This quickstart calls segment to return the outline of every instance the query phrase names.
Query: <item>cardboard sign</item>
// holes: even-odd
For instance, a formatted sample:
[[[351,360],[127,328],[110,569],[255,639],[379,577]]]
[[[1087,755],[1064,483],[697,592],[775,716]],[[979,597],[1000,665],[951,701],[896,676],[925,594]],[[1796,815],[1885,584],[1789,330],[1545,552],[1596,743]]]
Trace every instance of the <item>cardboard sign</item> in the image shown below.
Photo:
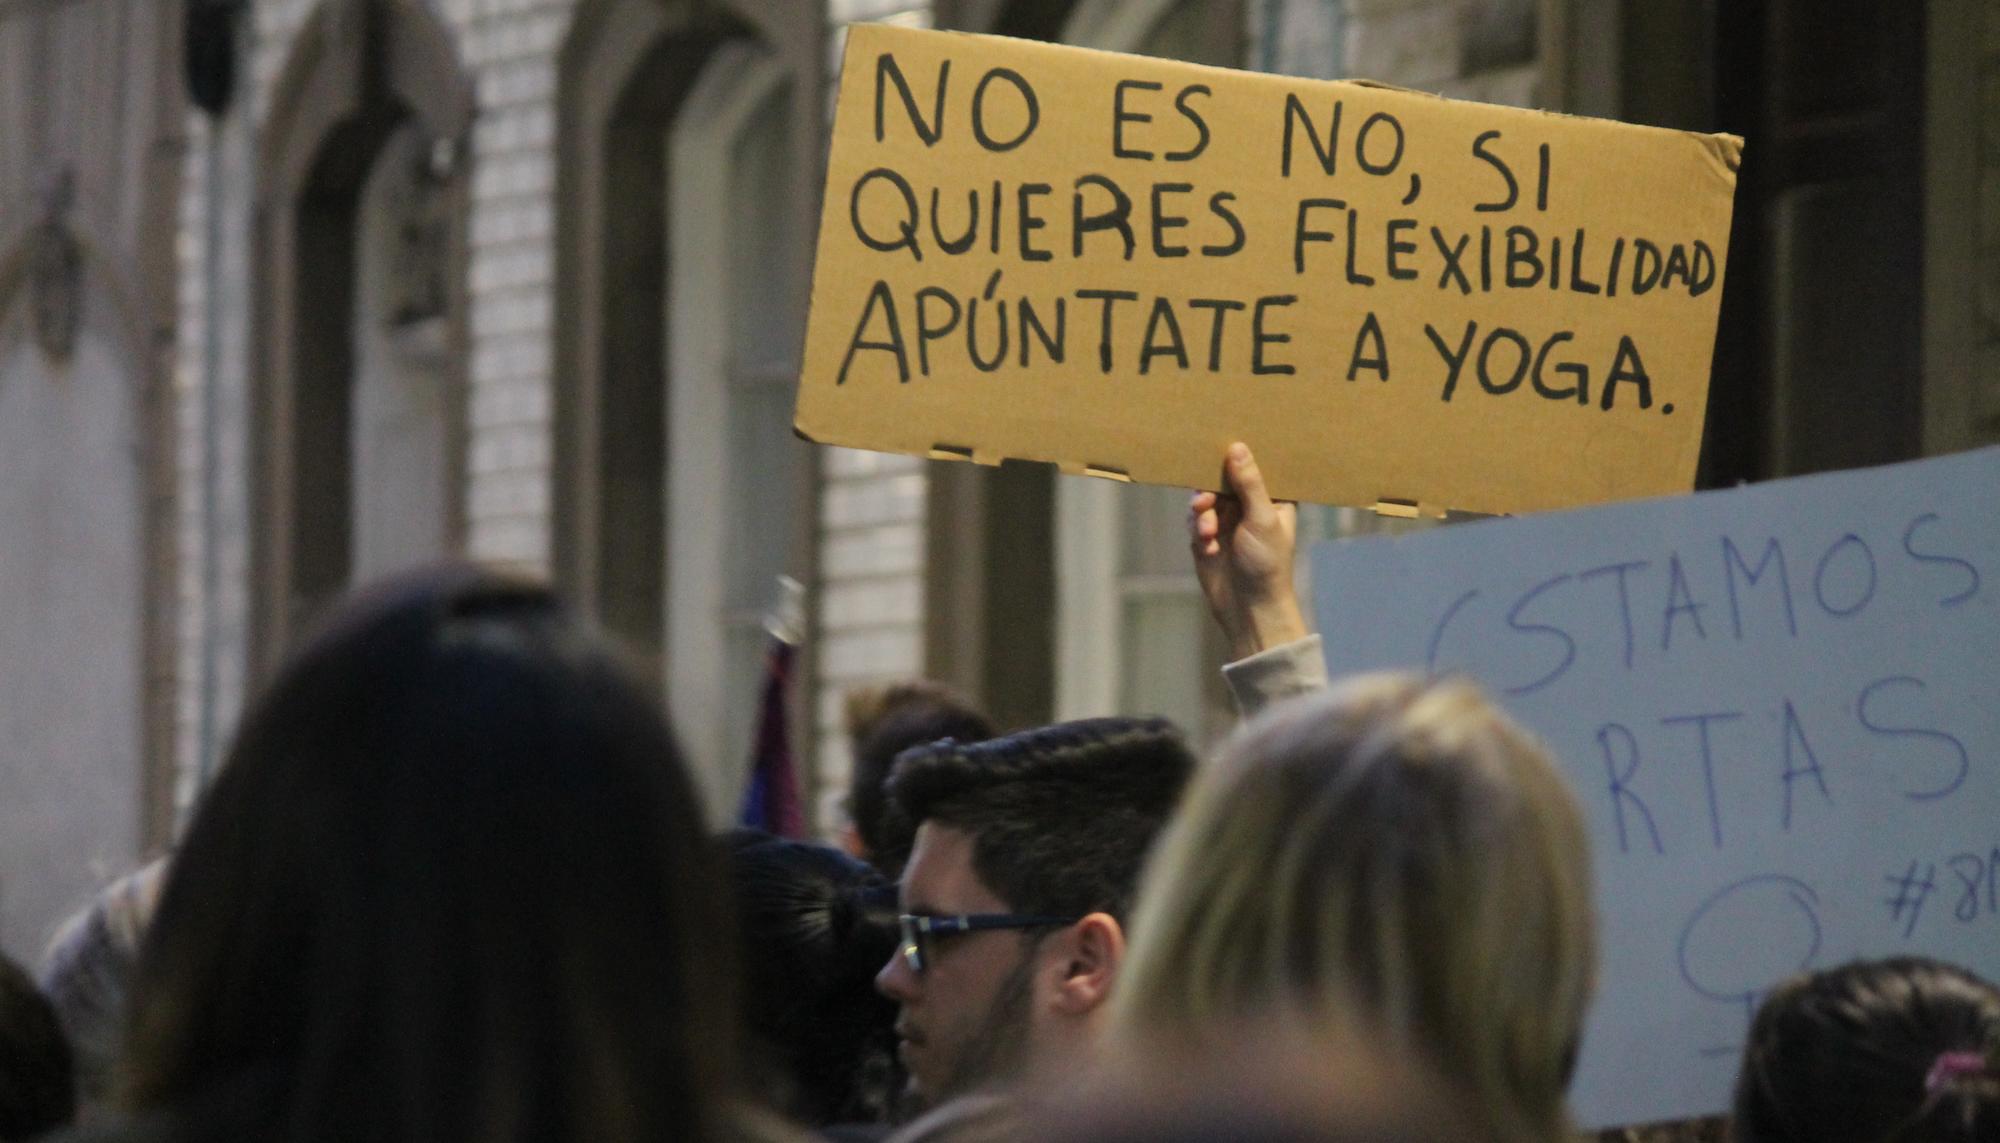
[[[2000,448],[1946,458],[1652,502],[1321,545],[1312,554],[1318,617],[1335,672],[1399,666],[1470,672],[1553,748],[1570,777],[1591,829],[1602,952],[1600,980],[1572,1099],[1586,1126],[1650,1122],[1725,1109],[1750,1013],[1771,985],[1795,972],[1867,957],[1927,953],[2000,980],[2000,511]]]
[[[796,427],[812,441],[994,464],[1007,457],[1136,481],[1213,488],[1227,443],[1250,442],[1278,495],[1324,502],[1509,513],[1688,490],[1701,436],[1740,141],[1470,103],[1362,84],[1303,80],[991,37],[863,25],[850,29],[834,125]]]

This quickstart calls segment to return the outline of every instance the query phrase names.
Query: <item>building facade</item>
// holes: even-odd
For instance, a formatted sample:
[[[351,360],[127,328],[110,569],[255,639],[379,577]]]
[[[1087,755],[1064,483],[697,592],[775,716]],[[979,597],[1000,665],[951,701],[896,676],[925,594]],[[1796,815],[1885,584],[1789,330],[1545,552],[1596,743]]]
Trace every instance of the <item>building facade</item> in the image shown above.
[[[947,678],[989,702],[1009,725],[1122,709],[1173,710],[1211,736],[1226,720],[1205,617],[1181,552],[1180,494],[1023,472],[956,471],[908,458],[804,446],[788,432],[833,74],[846,22],[882,18],[1318,75],[1357,74],[1504,102],[1532,103],[1539,74],[1532,4],[1159,2],[976,3],[600,0],[292,0],[251,4],[235,34],[242,89],[221,115],[188,114],[181,172],[177,344],[179,652],[172,771],[183,810],[212,769],[245,697],[317,611],[354,582],[392,567],[455,552],[551,575],[654,667],[717,820],[730,814],[747,758],[763,626],[779,573],[808,583],[813,644],[796,721],[829,829],[846,765],[839,706],[850,687],[917,674]],[[1506,43],[1469,52],[1474,36]]]
[[[840,708],[851,687],[921,674],[958,684],[1012,726],[1113,711],[1169,713],[1207,740],[1229,723],[1214,668],[1221,655],[1184,554],[1184,495],[1008,465],[995,469],[804,445],[789,430],[840,27],[853,20],[895,20],[1316,76],[1359,76],[1459,96],[1751,135],[1744,175],[1704,480],[1721,483],[1941,452],[2000,440],[2000,14],[1974,0],[1909,5],[1841,0],[1841,20],[1791,0],[830,0],[0,0],[0,651],[0,949],[31,960],[56,920],[105,879],[164,846],[220,760],[244,702],[326,605],[359,580],[453,554],[551,575],[654,671],[717,822],[731,816],[749,753],[765,614],[781,573],[808,585],[810,645],[793,720],[822,828],[835,828],[847,760]],[[1352,513],[1312,510],[1309,535],[1373,527]]]

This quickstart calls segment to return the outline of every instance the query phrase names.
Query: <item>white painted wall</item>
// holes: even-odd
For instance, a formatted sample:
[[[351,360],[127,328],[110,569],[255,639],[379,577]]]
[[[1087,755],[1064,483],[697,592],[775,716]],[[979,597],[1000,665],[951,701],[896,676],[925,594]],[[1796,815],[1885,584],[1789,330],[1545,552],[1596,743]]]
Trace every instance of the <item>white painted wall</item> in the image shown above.
[[[798,260],[798,250],[765,251],[775,229],[782,236],[789,207],[770,192],[778,182],[757,177],[787,148],[784,69],[752,44],[727,44],[708,62],[677,117],[668,148],[668,399],[666,699],[714,823],[734,821],[749,759],[763,645],[760,617],[789,553],[797,465],[805,460],[789,433],[789,402],[758,401],[790,366],[786,359],[762,360],[762,346],[782,347],[785,259]]]
[[[0,950],[21,963],[34,964],[55,925],[106,880],[137,865],[141,811],[142,458],[134,361],[121,345],[105,295],[90,291],[74,356],[62,367],[49,361],[27,332],[26,293],[0,321],[0,601],[0,816]]]
[[[442,315],[403,325],[395,324],[395,286],[402,231],[418,189],[420,164],[428,160],[428,147],[419,127],[410,123],[386,142],[362,190],[357,216],[353,333],[354,357],[350,442],[351,502],[351,577],[356,585],[404,568],[433,562],[448,553],[447,504],[455,474],[448,470],[447,386],[450,350],[446,320]]]

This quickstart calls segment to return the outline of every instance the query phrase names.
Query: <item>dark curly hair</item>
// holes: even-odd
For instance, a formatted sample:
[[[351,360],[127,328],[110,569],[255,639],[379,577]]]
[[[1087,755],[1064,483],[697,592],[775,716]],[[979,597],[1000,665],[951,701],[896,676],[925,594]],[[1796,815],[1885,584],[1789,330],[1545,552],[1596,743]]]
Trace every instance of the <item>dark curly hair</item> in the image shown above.
[[[891,802],[884,787],[896,758],[906,749],[948,738],[964,744],[989,740],[996,731],[988,718],[957,693],[932,682],[914,682],[891,686],[873,698],[880,705],[856,730],[848,809],[867,859],[887,876],[896,877],[908,859],[916,827]]]
[[[910,749],[899,756],[889,782],[890,798],[911,823],[934,821],[965,831],[974,838],[973,868],[982,881],[1019,913],[1074,916],[1102,911],[1124,921],[1147,853],[1174,808],[1197,762],[1178,730],[1165,719],[1104,718],[1056,724],[979,743],[940,742]]]
[[[1791,979],[1768,996],[1753,1020],[1736,1089],[1730,1138],[1738,1143],[1987,1143],[2000,1139],[2000,1076],[1994,1051],[2000,1044],[2000,988],[1965,970],[1934,960],[1907,957],[1857,963]]]
[[[895,1005],[873,987],[874,976],[894,953],[898,941],[893,887],[866,865],[826,846],[775,838],[756,830],[735,830],[724,838],[734,881],[745,971],[748,1065],[752,1085],[766,1104],[793,1120],[813,1127],[886,1121],[903,1078],[896,1056]]]

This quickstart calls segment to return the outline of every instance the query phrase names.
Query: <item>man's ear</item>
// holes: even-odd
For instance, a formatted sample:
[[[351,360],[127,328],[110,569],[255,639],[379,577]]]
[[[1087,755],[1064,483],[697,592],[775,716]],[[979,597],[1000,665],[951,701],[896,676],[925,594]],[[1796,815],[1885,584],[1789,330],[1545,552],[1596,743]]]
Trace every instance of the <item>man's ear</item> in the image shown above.
[[[1096,1010],[1108,999],[1115,984],[1126,949],[1125,935],[1117,919],[1099,911],[1088,915],[1061,934],[1061,939],[1050,943],[1058,958],[1055,964],[1049,966],[1053,985],[1052,1002],[1056,1010],[1066,1015],[1081,1016]]]

